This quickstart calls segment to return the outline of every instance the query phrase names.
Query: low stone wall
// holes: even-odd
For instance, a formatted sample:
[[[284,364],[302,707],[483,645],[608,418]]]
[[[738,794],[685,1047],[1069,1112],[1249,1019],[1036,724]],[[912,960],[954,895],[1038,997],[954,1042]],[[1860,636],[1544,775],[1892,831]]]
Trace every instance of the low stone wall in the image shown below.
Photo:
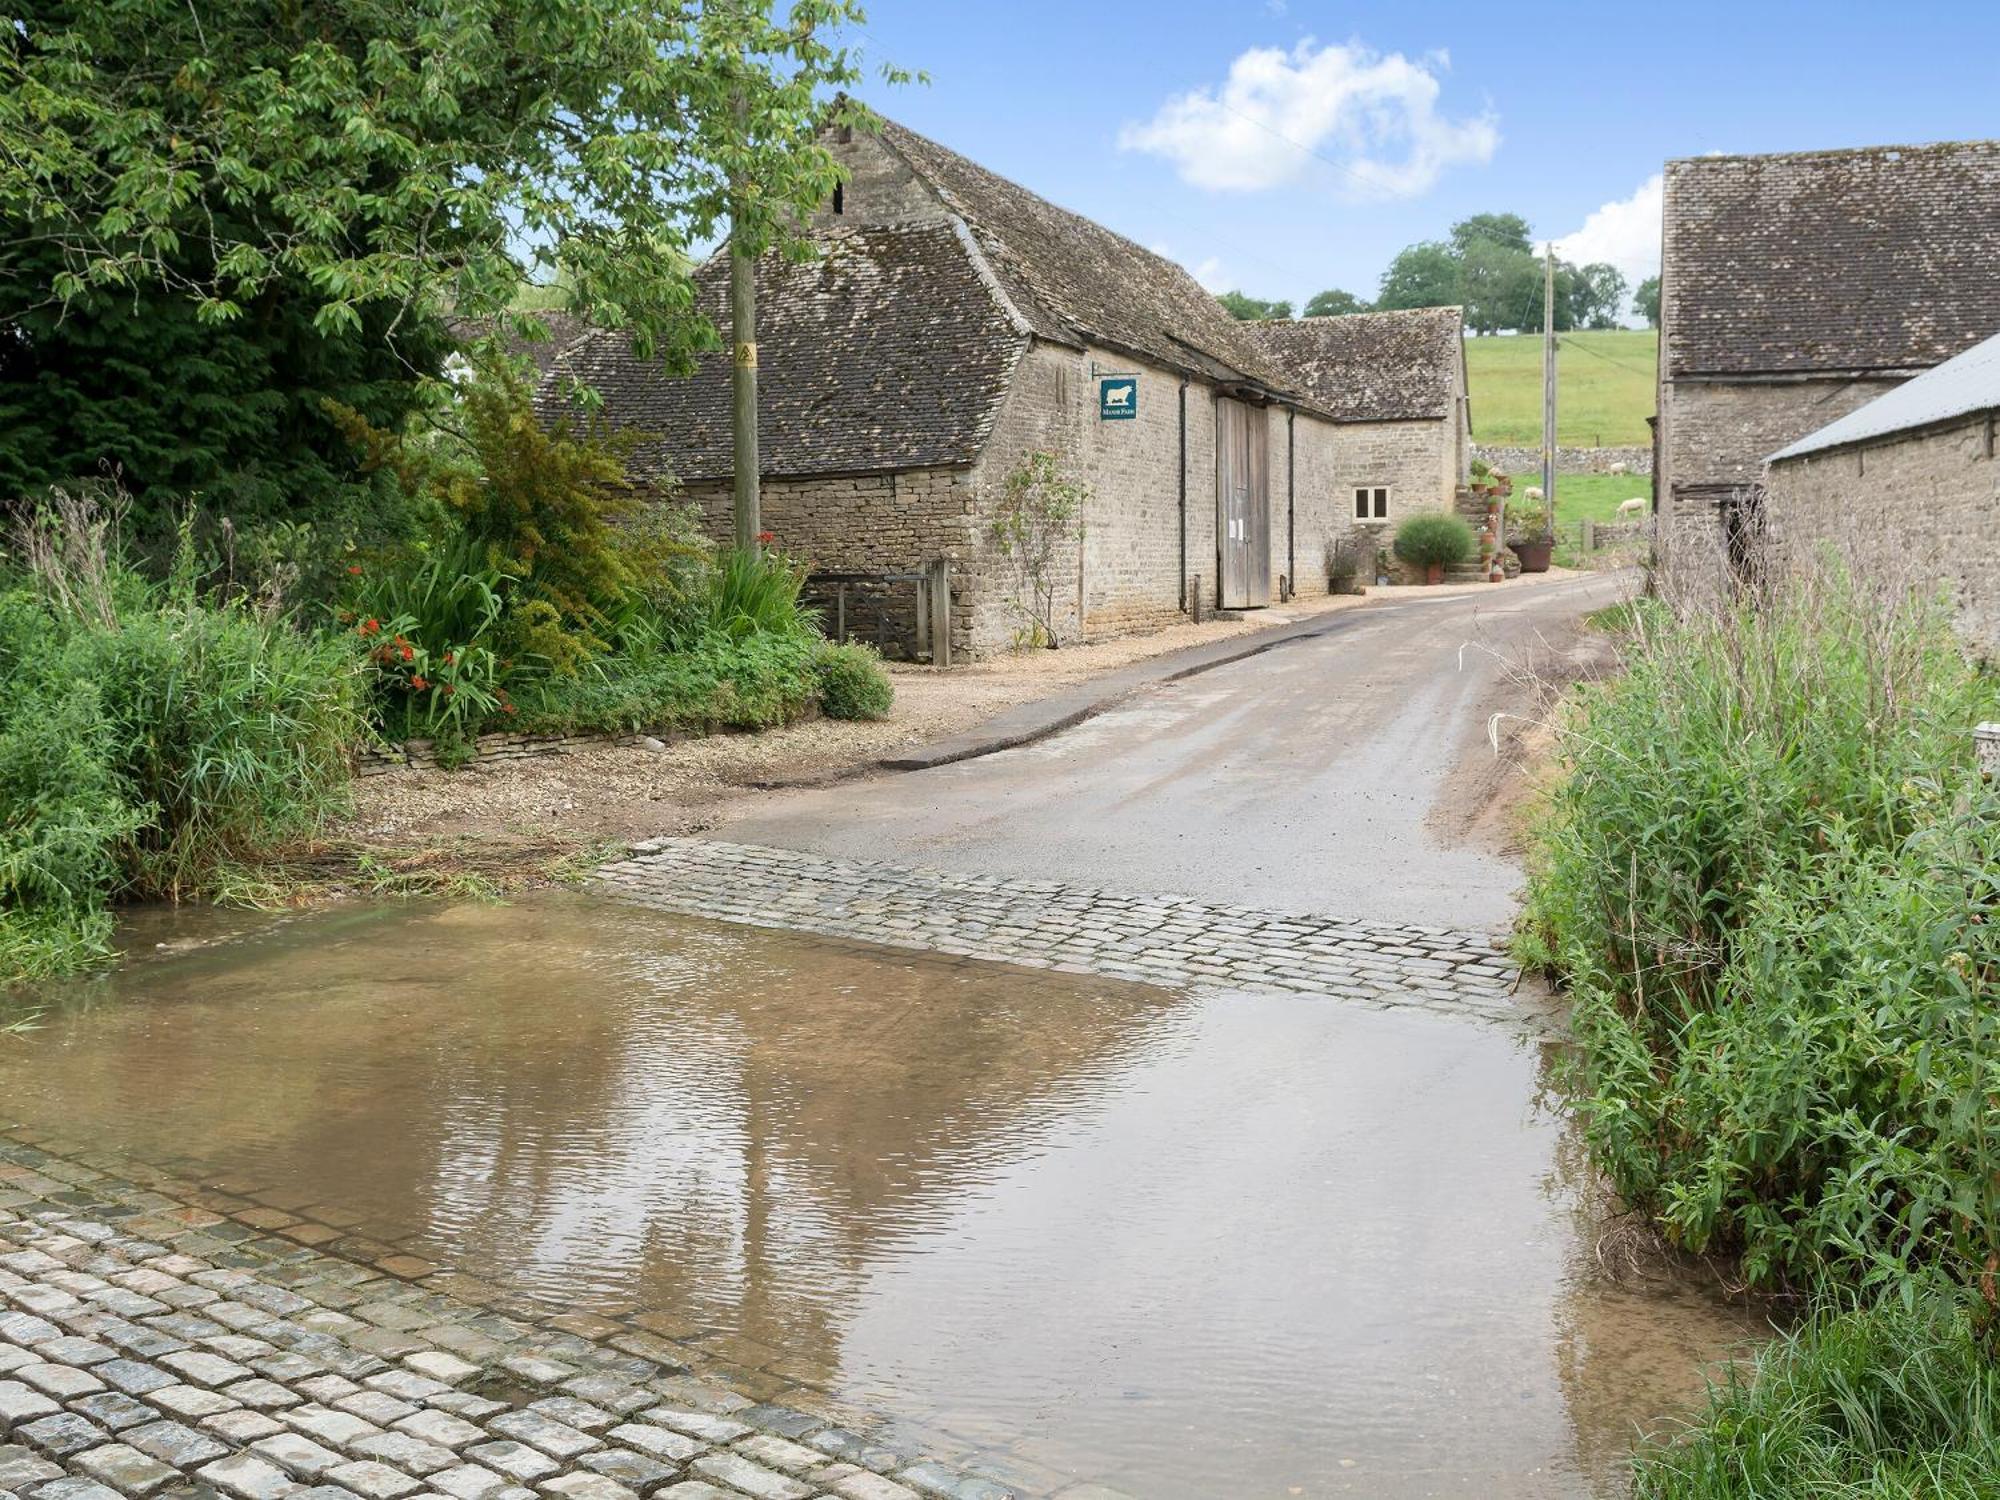
[[[635,746],[648,742],[662,743],[669,738],[643,735],[537,735],[497,733],[477,737],[467,764],[563,755],[578,747],[610,745]],[[398,747],[364,747],[355,753],[355,774],[364,777],[401,769],[438,769],[437,745],[431,740],[412,740]]]
[[[1616,465],[1623,464],[1627,474],[1649,477],[1653,469],[1651,447],[1642,445],[1589,448],[1558,447],[1555,454],[1557,474],[1610,474]],[[1537,483],[1542,461],[1540,448],[1475,445],[1474,454],[1492,467],[1515,477],[1518,485]]]

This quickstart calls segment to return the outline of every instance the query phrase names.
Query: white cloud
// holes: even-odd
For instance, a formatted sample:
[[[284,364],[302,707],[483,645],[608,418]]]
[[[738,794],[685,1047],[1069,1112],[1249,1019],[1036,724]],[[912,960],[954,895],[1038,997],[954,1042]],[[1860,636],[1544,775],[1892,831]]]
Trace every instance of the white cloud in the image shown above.
[[[1438,113],[1439,74],[1449,69],[1449,56],[1440,52],[1415,61],[1399,53],[1379,54],[1357,43],[1320,45],[1309,38],[1290,51],[1256,47],[1235,58],[1220,88],[1201,87],[1167,99],[1148,123],[1126,125],[1118,137],[1121,149],[1151,152],[1172,161],[1185,182],[1211,190],[1257,191],[1286,186],[1325,172],[1330,162],[1345,192],[1374,199],[1421,195],[1449,166],[1490,161],[1500,139],[1491,110],[1472,117],[1452,119]]]
[[[1591,212],[1579,229],[1554,241],[1557,256],[1579,265],[1602,262],[1615,266],[1632,286],[1659,272],[1663,200],[1663,176],[1657,173],[1646,180],[1629,198],[1608,202]]]

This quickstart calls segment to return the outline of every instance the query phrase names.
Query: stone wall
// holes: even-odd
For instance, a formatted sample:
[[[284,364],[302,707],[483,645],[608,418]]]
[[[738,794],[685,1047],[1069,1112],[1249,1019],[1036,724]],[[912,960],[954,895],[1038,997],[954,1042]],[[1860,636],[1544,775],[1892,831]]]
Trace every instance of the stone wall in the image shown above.
[[[1856,550],[1862,567],[1886,550],[1899,555],[1900,561],[1949,581],[1956,592],[1966,633],[1990,656],[2000,658],[2000,460],[1994,456],[1993,412],[1886,441],[1833,450],[1771,465],[1765,479],[1767,516],[1775,543],[1793,551],[1827,545]]]
[[[641,734],[603,734],[537,735],[494,733],[476,737],[466,761],[480,763],[565,755],[578,747],[610,745],[634,746],[646,743],[654,737]],[[435,741],[417,738],[398,746],[359,748],[355,753],[355,775],[365,777],[402,769],[436,769],[440,765]],[[671,733],[653,742],[663,744],[682,737]]]
[[[1558,474],[1609,474],[1621,463],[1625,472],[1637,476],[1650,476],[1653,464],[1652,451],[1649,445],[1583,448],[1559,446],[1554,454]],[[1474,454],[1495,469],[1513,476],[1519,484],[1538,484],[1542,465],[1541,448],[1478,444]]]
[[[943,556],[953,561],[953,649],[960,652],[971,646],[981,589],[974,480],[969,469],[929,469],[893,473],[799,479],[767,478],[762,486],[761,522],[774,536],[774,548],[819,570],[912,571]],[[848,613],[849,636],[882,645],[891,655],[908,656],[914,647],[914,585],[904,583],[888,589],[851,592]],[[677,497],[695,508],[705,535],[721,544],[733,539],[733,491],[727,481],[705,481],[688,485]]]

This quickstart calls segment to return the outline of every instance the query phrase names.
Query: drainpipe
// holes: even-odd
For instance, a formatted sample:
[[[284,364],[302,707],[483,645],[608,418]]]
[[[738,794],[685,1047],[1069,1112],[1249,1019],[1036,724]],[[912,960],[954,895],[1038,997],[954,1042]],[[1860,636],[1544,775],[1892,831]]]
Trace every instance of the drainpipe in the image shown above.
[[[1288,439],[1287,506],[1287,580],[1288,596],[1295,597],[1297,592],[1295,541],[1295,432],[1296,409],[1288,410],[1287,435]]]
[[[1179,461],[1178,486],[1179,572],[1179,608],[1184,615],[1189,610],[1187,562],[1187,425],[1186,393],[1189,381],[1183,376],[1179,386]]]

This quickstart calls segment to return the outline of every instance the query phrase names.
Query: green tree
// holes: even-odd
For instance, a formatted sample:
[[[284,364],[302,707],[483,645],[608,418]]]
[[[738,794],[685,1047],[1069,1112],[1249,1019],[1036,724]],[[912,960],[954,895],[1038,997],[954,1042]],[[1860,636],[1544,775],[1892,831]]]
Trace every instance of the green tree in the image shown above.
[[[1660,309],[1661,279],[1657,274],[1640,282],[1634,293],[1634,307],[1651,327],[1657,328],[1660,324]]]
[[[1477,334],[1541,327],[1544,273],[1542,263],[1526,250],[1475,239],[1468,244],[1461,261],[1462,293],[1467,325]]]
[[[1371,304],[1351,293],[1337,289],[1328,289],[1315,294],[1305,305],[1303,316],[1308,317],[1341,316],[1372,311]]]
[[[1610,329],[1618,326],[1618,318],[1623,309],[1628,284],[1621,273],[1607,263],[1593,263],[1573,270],[1574,286],[1572,305],[1575,326],[1593,329]]]
[[[0,52],[0,332],[8,348],[0,367],[0,472],[14,485],[95,463],[130,464],[151,485],[249,485],[313,499],[315,465],[351,481],[321,397],[394,418],[397,406],[435,395],[447,316],[523,333],[535,320],[512,308],[524,285],[556,284],[568,309],[629,330],[640,353],[681,369],[715,336],[693,304],[691,246],[713,241],[730,221],[752,249],[799,244],[797,227],[835,185],[836,167],[816,136],[828,119],[866,123],[858,107],[831,90],[857,77],[834,32],[861,17],[856,0],[797,0],[776,19],[755,3],[474,0],[53,0],[11,20]],[[148,427],[138,412],[147,372],[179,410]],[[100,375],[85,366],[114,345],[133,368]],[[17,436],[4,414],[40,403],[45,417]],[[174,456],[174,437],[201,451]]]
[[[1251,297],[1239,291],[1221,293],[1217,300],[1232,316],[1240,320],[1289,319],[1293,314],[1293,306],[1289,300],[1265,300]]]
[[[1459,305],[1465,300],[1460,260],[1450,244],[1429,240],[1410,246],[1397,255],[1383,275],[1376,303],[1377,309],[1390,310]]]
[[[1533,255],[1529,222],[1519,215],[1508,213],[1484,213],[1474,215],[1452,226],[1449,243],[1462,260],[1474,246],[1481,245]]]

